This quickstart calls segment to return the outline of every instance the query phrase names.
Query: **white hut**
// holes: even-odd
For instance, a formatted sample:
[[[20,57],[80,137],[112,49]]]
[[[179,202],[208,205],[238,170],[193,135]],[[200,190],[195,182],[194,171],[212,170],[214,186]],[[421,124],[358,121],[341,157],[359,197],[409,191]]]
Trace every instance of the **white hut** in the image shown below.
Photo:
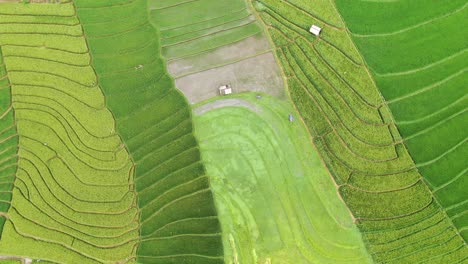
[[[220,95],[227,95],[232,94],[232,89],[230,85],[223,85],[219,87],[219,91]]]
[[[315,35],[315,36],[319,36],[322,29],[319,27],[315,25],[312,25],[309,31],[311,33]]]

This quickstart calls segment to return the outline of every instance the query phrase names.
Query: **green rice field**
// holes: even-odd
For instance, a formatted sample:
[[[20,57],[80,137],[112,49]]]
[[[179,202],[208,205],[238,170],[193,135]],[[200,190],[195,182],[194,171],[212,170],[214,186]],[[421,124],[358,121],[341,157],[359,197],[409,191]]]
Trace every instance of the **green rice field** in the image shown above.
[[[11,95],[18,137],[11,135],[12,141],[19,137],[17,169],[11,204],[0,243],[0,253],[65,263],[139,262],[164,263],[221,263],[223,257],[220,231],[212,196],[192,130],[189,107],[166,72],[164,62],[155,50],[159,45],[156,31],[149,25],[145,1],[120,2],[116,1],[77,1],[58,5],[28,5],[2,4],[0,19],[6,24],[0,37],[0,44]],[[147,26],[135,30],[135,25],[146,21]]]
[[[468,264],[468,235],[467,112],[467,1],[385,0],[7,0],[0,0],[0,263],[205,264]],[[309,31],[312,25],[322,28],[318,35]]]
[[[284,1],[262,0],[253,2],[277,49],[276,53],[288,78],[289,92],[308,127],[320,152],[340,187],[340,193],[355,217],[373,260],[379,263],[450,263],[468,258],[466,243],[441,205],[434,197],[430,188],[419,172],[420,166],[407,151],[404,138],[400,134],[399,128],[393,120],[391,110],[383,100],[368,68],[367,61],[363,61],[350,35],[335,6],[327,1],[314,1],[322,12],[314,11],[309,1],[297,0]],[[323,27],[323,32],[318,38],[307,32],[312,23]],[[361,8],[369,17],[373,13]],[[353,9],[343,7],[348,13]]]
[[[112,110],[117,124],[117,130],[125,141],[133,160],[136,164],[134,185],[137,192],[140,222],[139,236],[140,241],[136,255],[138,262],[151,263],[221,263],[223,258],[220,229],[207,177],[203,166],[200,162],[200,155],[197,143],[192,133],[190,110],[185,99],[174,87],[173,82],[166,71],[164,62],[159,54],[154,52],[160,48],[157,33],[150,24],[146,11],[146,1],[139,0],[128,2],[104,1],[98,5],[92,1],[77,1],[77,10],[87,36],[96,71],[107,99],[107,103]],[[114,34],[110,34],[108,29],[110,25],[117,30]],[[143,23],[144,27],[134,27]]]
[[[348,25],[352,36],[367,63],[380,90],[388,103],[404,141],[417,167],[435,196],[465,240],[468,236],[468,195],[466,191],[468,187],[466,161],[463,157],[468,157],[468,147],[465,127],[468,121],[467,106],[468,108],[466,61],[468,57],[466,37],[463,24],[468,14],[467,1],[450,1],[442,6],[437,2],[420,4],[425,1],[401,1],[397,4],[362,2],[351,7],[348,1],[336,1]]]

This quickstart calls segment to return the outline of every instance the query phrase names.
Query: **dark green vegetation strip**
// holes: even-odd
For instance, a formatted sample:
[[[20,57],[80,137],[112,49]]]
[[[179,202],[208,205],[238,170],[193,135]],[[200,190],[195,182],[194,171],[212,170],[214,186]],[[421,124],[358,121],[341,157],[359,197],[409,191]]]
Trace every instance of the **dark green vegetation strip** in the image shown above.
[[[140,243],[137,254],[138,262],[151,263],[223,263],[223,251],[220,230],[212,195],[204,167],[201,162],[198,145],[192,133],[191,110],[185,99],[174,87],[173,81],[166,72],[165,63],[156,51],[161,49],[156,31],[148,21],[146,0],[124,1],[107,0],[109,1],[77,0],[76,4],[80,20],[83,25],[93,59],[93,65],[96,70],[109,107],[115,116],[118,131],[122,137],[136,165],[135,184],[138,194],[138,204],[140,208]]]
[[[14,119],[14,110],[12,106],[11,88],[7,74],[2,52],[0,47],[0,238],[2,237],[3,229],[7,217],[7,213],[10,207],[12,196],[13,184],[14,184],[17,167],[18,136]]]
[[[339,186],[340,193],[351,210],[362,233],[370,254],[377,263],[453,263],[465,260],[468,256],[468,252],[465,242],[435,199],[423,180],[403,143],[390,111],[382,99],[366,67],[349,36],[346,27],[340,19],[332,20],[328,17],[340,17],[333,4],[324,0],[290,0],[284,1],[262,0],[253,2],[266,26],[276,46],[276,51],[288,80],[289,92],[310,131],[314,138],[315,143]],[[319,37],[312,36],[308,31],[312,23],[322,27],[323,31]]]
[[[463,0],[456,0],[444,2],[437,1],[405,0],[395,3],[377,2],[354,2],[338,0],[337,4],[352,33],[353,38],[373,73],[374,77],[394,116],[399,130],[419,171],[424,177],[436,197],[466,241],[468,237],[468,171],[467,167],[468,147],[466,127],[468,123],[468,76],[466,62],[468,60],[466,23],[468,15],[467,3]]]

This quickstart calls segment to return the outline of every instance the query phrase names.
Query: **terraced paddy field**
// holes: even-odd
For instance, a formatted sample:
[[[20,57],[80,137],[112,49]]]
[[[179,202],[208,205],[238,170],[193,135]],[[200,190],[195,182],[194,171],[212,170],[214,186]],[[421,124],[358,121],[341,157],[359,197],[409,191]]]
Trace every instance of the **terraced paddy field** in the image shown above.
[[[200,155],[197,143],[192,133],[191,112],[186,100],[174,87],[173,81],[166,72],[165,62],[156,51],[160,49],[159,39],[157,33],[149,22],[146,0],[134,1],[104,1],[97,3],[93,1],[76,1],[78,14],[87,36],[96,71],[107,99],[107,103],[112,110],[117,122],[117,128],[125,141],[135,163],[135,187],[138,192],[138,203],[140,210],[140,243],[137,253],[137,261],[147,263],[222,263],[223,257],[220,228],[204,167],[200,160]],[[109,32],[109,28],[114,28],[115,32]]]
[[[369,252],[376,263],[458,263],[466,261],[468,254],[466,243],[449,217],[435,198],[430,188],[419,172],[419,168],[408,152],[390,111],[380,94],[365,62],[356,48],[346,27],[333,3],[329,1],[315,1],[293,0],[283,1],[262,0],[253,2],[276,47],[276,53],[288,78],[289,93],[302,116],[321,154],[337,183],[342,197],[352,212],[361,231]],[[307,32],[312,24],[322,27],[323,31],[318,38]],[[375,14],[363,8],[369,15]]]
[[[19,139],[15,154],[10,157],[17,157],[13,194],[10,208],[7,213],[0,248],[1,254],[23,256],[73,263],[123,260],[135,254],[139,230],[139,215],[136,203],[136,195],[132,184],[134,164],[115,129],[115,120],[106,105],[104,96],[97,82],[97,77],[92,68],[85,38],[72,4],[27,6],[15,4],[2,4],[0,19],[2,23],[0,39],[5,74],[3,78],[9,84],[3,91],[10,93],[11,103],[10,110],[13,114],[15,127]]]
[[[219,1],[215,0],[199,0],[195,1],[175,0],[168,0],[162,1],[150,0],[149,5],[151,21],[160,31],[162,50],[162,54],[168,61],[168,70],[176,80],[177,88],[183,92],[191,103],[196,103],[218,95],[218,87],[225,84],[231,84],[235,92],[253,91],[267,93],[280,97],[284,96],[284,85],[280,70],[276,62],[269,42],[246,1],[242,0]]]
[[[426,182],[465,240],[468,238],[468,180],[467,166],[468,148],[466,128],[468,121],[468,94],[467,51],[468,45],[465,27],[468,11],[466,1],[450,1],[442,5],[438,2],[416,1],[399,1],[394,3],[378,2],[364,2],[352,3],[338,0],[337,5],[349,27],[353,39],[359,48],[392,112],[401,135],[419,171],[424,177]]]
[[[211,192],[195,138],[192,134],[191,111],[185,99],[174,87],[174,83],[166,72],[165,63],[156,51],[160,46],[156,30],[150,25],[145,1],[93,1],[82,0],[58,4],[2,4],[0,11],[0,46],[2,54],[2,92],[10,96],[6,100],[2,99],[2,143],[9,143],[16,152],[2,152],[2,173],[6,173],[7,165],[15,173],[12,202],[7,194],[4,199],[9,208],[2,205],[1,217],[4,226],[0,243],[0,255],[24,256],[59,263],[223,263],[223,250],[219,224]],[[13,146],[18,137],[18,148]],[[17,158],[17,162],[6,162]],[[13,125],[13,132],[7,129]]]
[[[313,147],[310,137],[303,123],[299,120],[290,123],[287,115],[299,116],[291,104],[265,95],[260,100],[255,98],[255,94],[243,94],[202,104],[195,109],[194,121],[196,134],[199,140],[204,163],[211,180],[222,225],[226,263],[371,263],[359,233],[347,208],[339,197],[333,181]]]
[[[0,0],[0,263],[30,262],[37,259],[44,263],[154,263],[158,264],[289,263],[464,263],[468,262],[466,215],[466,93],[466,36],[463,22],[467,19],[466,1],[455,0],[444,3],[424,1],[234,0],[105,0],[21,1]],[[235,95],[222,98],[214,98],[222,84],[232,84]],[[324,29],[318,38],[307,32],[313,23]],[[285,80],[289,97],[284,96]]]

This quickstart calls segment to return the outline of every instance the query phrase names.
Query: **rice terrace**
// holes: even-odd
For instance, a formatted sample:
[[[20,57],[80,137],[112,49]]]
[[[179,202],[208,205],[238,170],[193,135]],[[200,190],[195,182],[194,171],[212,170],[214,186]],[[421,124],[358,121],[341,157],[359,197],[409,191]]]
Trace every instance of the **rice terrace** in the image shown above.
[[[401,264],[468,264],[468,72],[468,0],[433,1],[427,0],[0,0],[0,264],[62,263],[247,264]]]

